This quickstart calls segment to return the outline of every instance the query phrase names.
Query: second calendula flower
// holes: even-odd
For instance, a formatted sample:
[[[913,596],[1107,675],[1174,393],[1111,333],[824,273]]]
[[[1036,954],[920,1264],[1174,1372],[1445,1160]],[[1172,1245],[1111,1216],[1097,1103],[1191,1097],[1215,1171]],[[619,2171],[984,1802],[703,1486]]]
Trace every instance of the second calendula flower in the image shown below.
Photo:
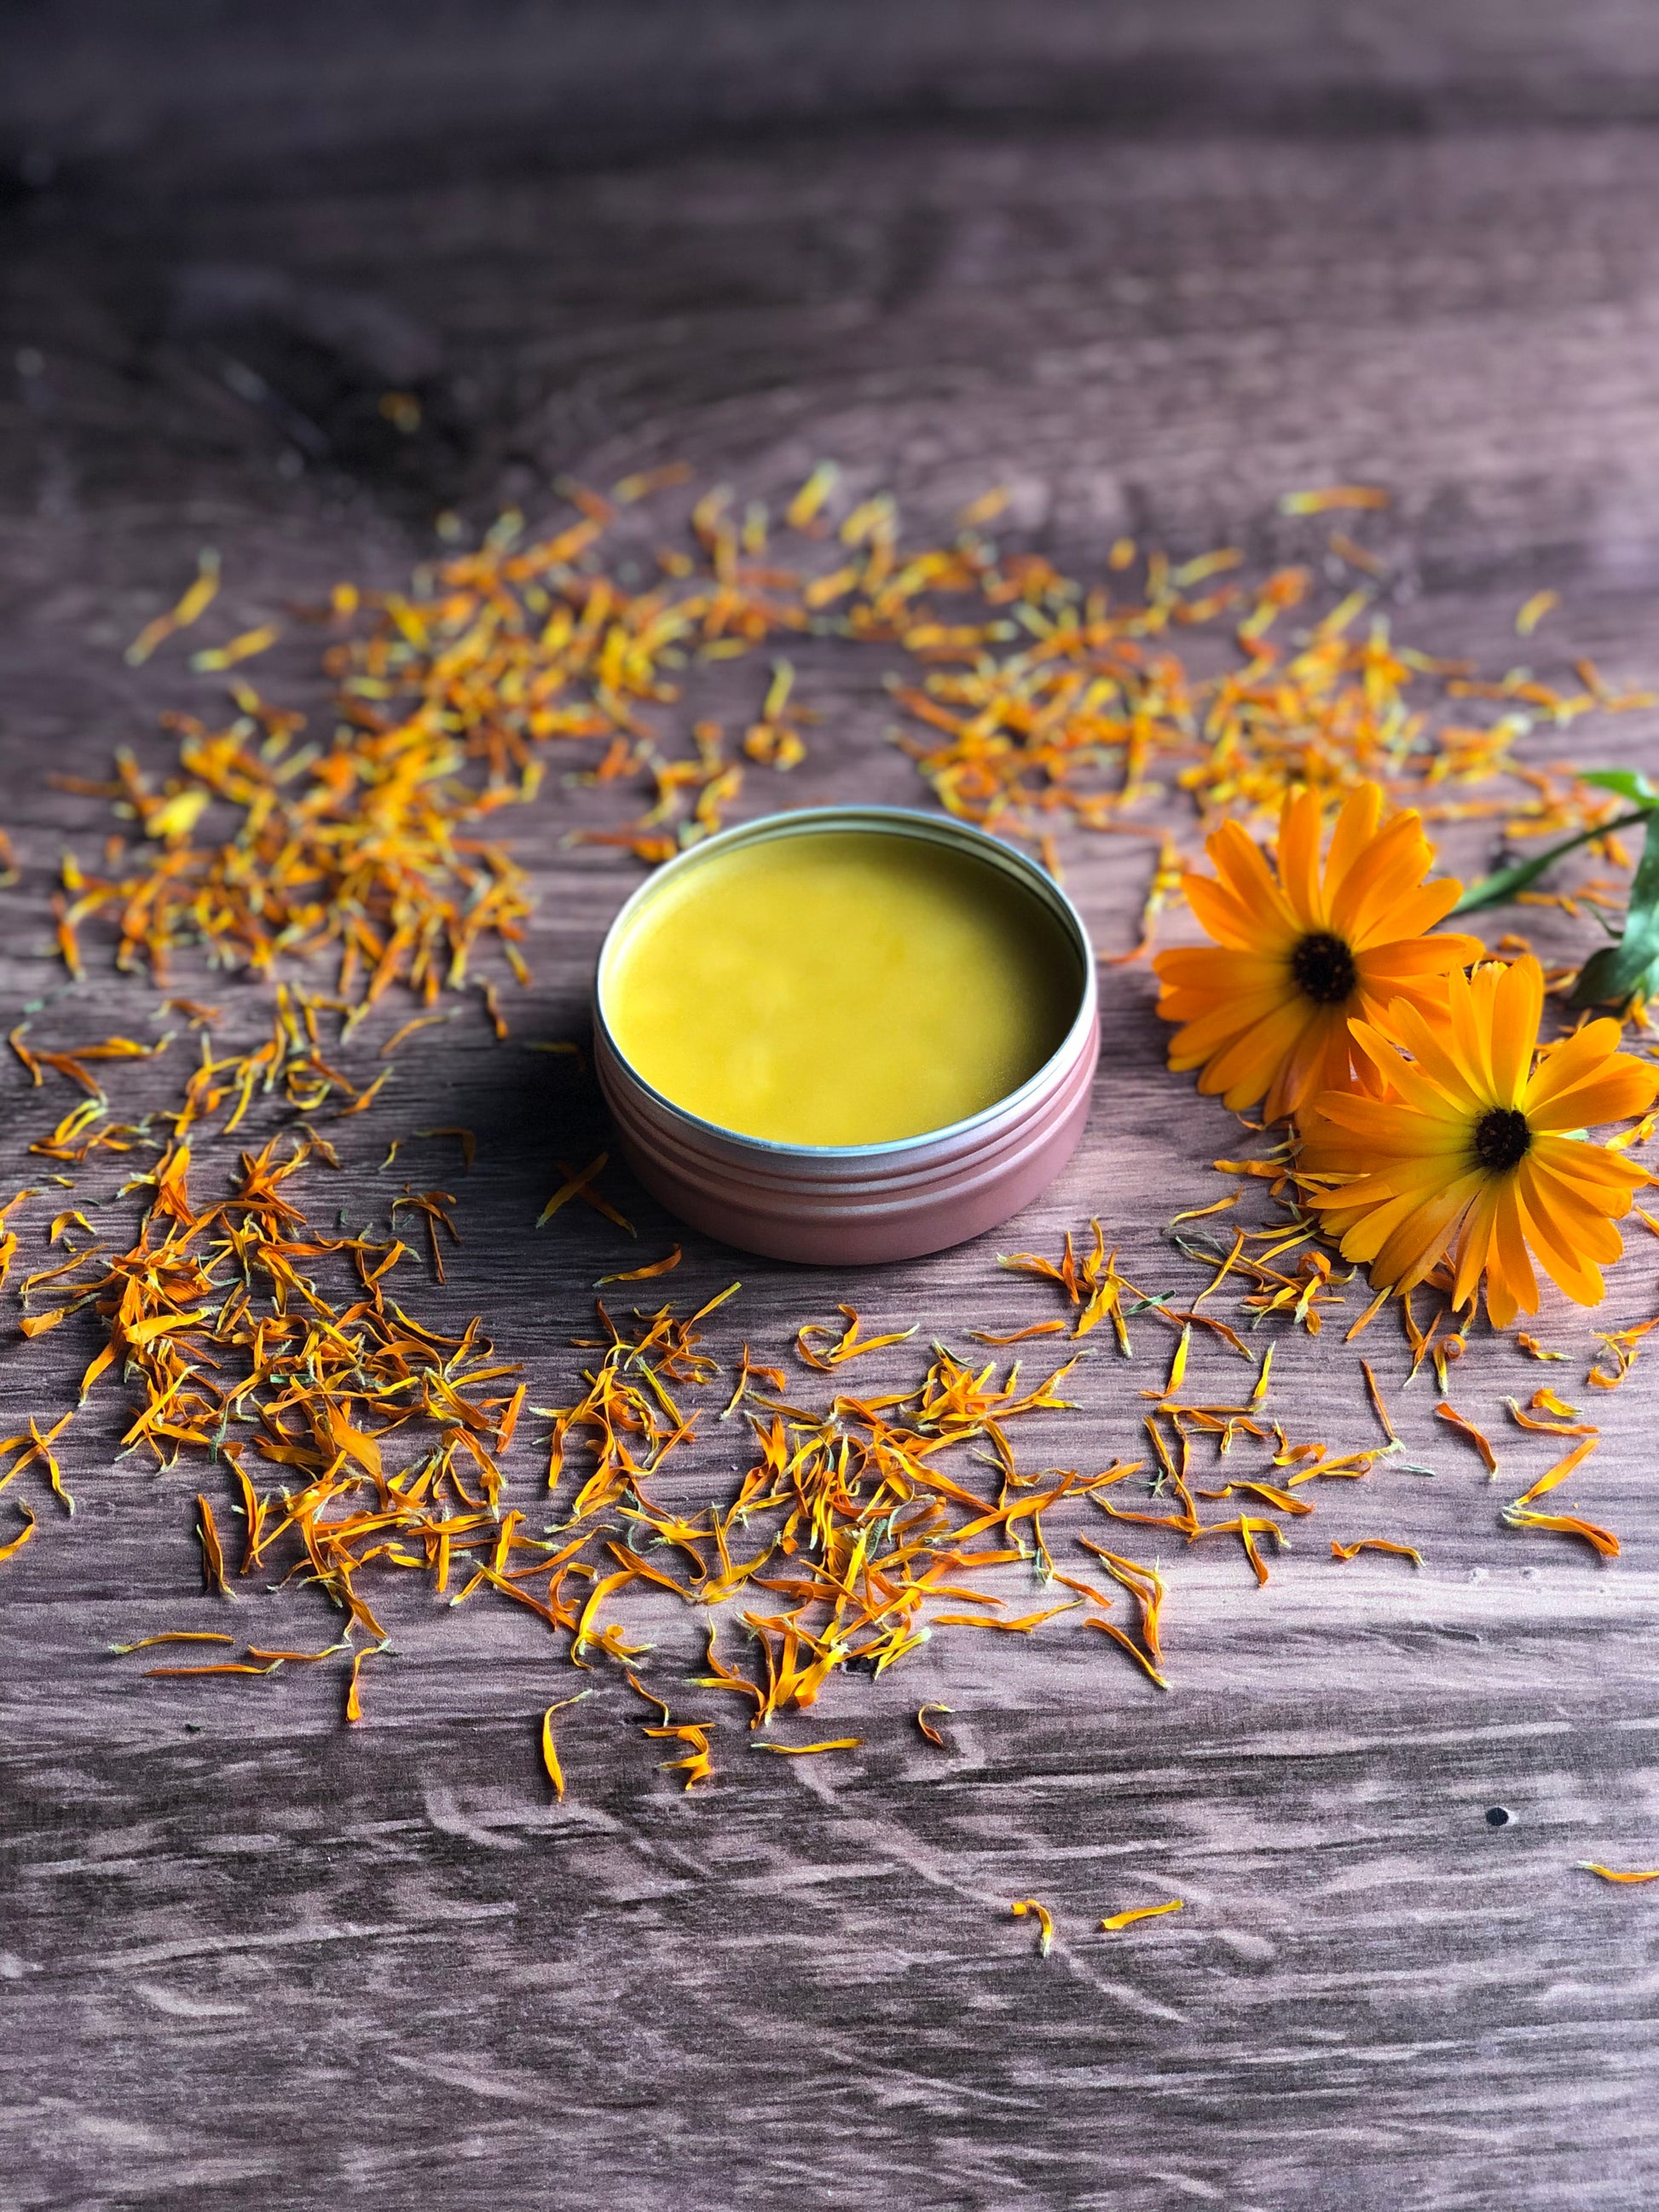
[[[1613,1219],[1626,1212],[1647,1171],[1583,1135],[1587,1127],[1648,1112],[1659,1091],[1659,1070],[1620,1050],[1620,1024],[1601,1018],[1539,1053],[1544,981],[1536,960],[1527,955],[1506,969],[1491,963],[1450,980],[1446,1014],[1432,1021],[1397,1000],[1381,1027],[1361,1024],[1356,1035],[1387,1091],[1382,1098],[1328,1092],[1304,1117],[1299,1166],[1307,1199],[1348,1258],[1367,1265],[1376,1286],[1407,1291],[1444,1260],[1451,1266],[1453,1305],[1471,1310],[1484,1279],[1489,1318],[1500,1328],[1539,1303],[1534,1261],[1575,1302],[1594,1305],[1604,1291],[1601,1272],[1623,1249]]]
[[[1349,796],[1339,814],[1322,871],[1320,799],[1310,792],[1285,802],[1273,866],[1238,823],[1226,822],[1206,842],[1216,877],[1185,876],[1182,889],[1212,945],[1165,951],[1153,963],[1162,987],[1158,1012],[1181,1025],[1171,1042],[1169,1065],[1177,1072],[1198,1068],[1200,1088],[1237,1111],[1265,1101],[1269,1121],[1295,1113],[1320,1091],[1348,1086],[1355,1072],[1350,1021],[1375,1018],[1400,998],[1426,1011],[1443,1004],[1446,978],[1480,956],[1481,945],[1464,934],[1429,935],[1457,902],[1462,886],[1450,878],[1425,882],[1434,855],[1415,811],[1400,812],[1383,823],[1381,788],[1367,782]]]

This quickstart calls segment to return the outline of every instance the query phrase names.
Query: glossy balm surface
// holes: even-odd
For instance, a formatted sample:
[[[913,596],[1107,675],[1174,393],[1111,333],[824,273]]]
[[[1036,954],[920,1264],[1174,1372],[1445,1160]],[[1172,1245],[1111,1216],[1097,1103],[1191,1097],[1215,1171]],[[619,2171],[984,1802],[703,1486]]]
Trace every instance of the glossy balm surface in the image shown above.
[[[996,866],[920,836],[884,832],[827,830],[775,836],[684,867],[613,944],[600,984],[604,1017],[618,1050],[653,1090],[699,1119],[754,1137],[799,1146],[859,1146],[915,1137],[970,1117],[1018,1089],[1057,1051],[1079,1010],[1083,988],[1076,955],[1053,915]]]

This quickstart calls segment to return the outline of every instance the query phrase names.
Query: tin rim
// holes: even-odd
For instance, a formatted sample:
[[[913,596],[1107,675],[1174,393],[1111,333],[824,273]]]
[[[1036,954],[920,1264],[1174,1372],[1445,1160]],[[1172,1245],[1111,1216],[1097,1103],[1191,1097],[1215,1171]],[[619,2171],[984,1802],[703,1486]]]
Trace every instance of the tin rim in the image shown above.
[[[606,1048],[640,1092],[684,1128],[787,1160],[817,1161],[881,1159],[982,1130],[1032,1101],[1087,1036],[1096,1018],[1097,990],[1094,951],[1080,913],[1062,887],[1027,856],[975,825],[917,809],[850,803],[776,812],[723,830],[691,846],[663,866],[630,894],[607,928],[596,963],[593,1000],[595,1026]],[[605,1018],[605,994],[606,965],[633,917],[656,897],[667,880],[716,851],[809,830],[863,828],[965,848],[1019,881],[1061,922],[1078,957],[1081,977],[1078,1012],[1060,1045],[1022,1085],[971,1116],[905,1137],[861,1146],[805,1146],[765,1139],[695,1115],[649,1083],[621,1049]]]

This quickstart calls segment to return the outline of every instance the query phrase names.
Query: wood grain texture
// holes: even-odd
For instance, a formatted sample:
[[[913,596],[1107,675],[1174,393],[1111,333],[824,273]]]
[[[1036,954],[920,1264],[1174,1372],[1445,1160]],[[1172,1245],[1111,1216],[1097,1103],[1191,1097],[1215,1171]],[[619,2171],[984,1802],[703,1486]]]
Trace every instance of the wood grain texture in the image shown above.
[[[363,1728],[343,1732],[332,1680],[158,1684],[103,1656],[108,1642],[225,1611],[198,1596],[186,1481],[114,1466],[115,1407],[91,1417],[66,1465],[78,1502],[0,1575],[0,2203],[21,2208],[514,2206],[597,2199],[638,2211],[799,2202],[1291,2212],[1634,2212],[1659,2189],[1659,1896],[1597,1887],[1574,1862],[1659,1862],[1659,1524],[1652,1501],[1653,1370],[1599,1407],[1607,1440],[1572,1494],[1626,1539],[1620,1561],[1504,1533],[1479,1460],[1441,1427],[1384,1323],[1371,1356],[1425,1478],[1389,1470],[1329,1498],[1266,1590],[1211,1546],[1169,1555],[1170,1695],[1063,1623],[1032,1639],[940,1636],[896,1675],[836,1680],[812,1721],[863,1746],[833,1761],[755,1759],[727,1718],[710,1788],[683,1797],[613,1686],[563,1717],[569,1798],[551,1805],[535,1760],[538,1713],[572,1683],[534,1623],[402,1601]],[[899,491],[920,532],[1001,480],[1018,533],[1082,563],[1127,528],[1187,552],[1228,538],[1261,559],[1320,542],[1273,514],[1286,485],[1357,477],[1389,484],[1395,620],[1429,648],[1653,679],[1659,555],[1659,146],[1646,120],[1659,55],[1646,9],[1337,9],[1183,6],[861,12],[838,31],[800,8],[604,10],[450,12],[356,15],[294,6],[283,39],[230,33],[212,10],[33,17],[4,104],[0,487],[4,813],[27,866],[0,900],[0,1012],[44,994],[66,1036],[148,1021],[159,995],[94,969],[72,990],[49,959],[44,891],[65,837],[91,848],[100,810],[45,787],[46,766],[98,775],[117,742],[161,757],[155,714],[213,694],[172,657],[131,672],[118,650],[214,542],[226,556],[226,635],[348,574],[390,584],[428,550],[437,507],[547,509],[556,471],[606,477],[665,457],[772,497],[824,453]],[[573,1208],[532,1237],[556,1158],[603,1133],[588,1094],[521,1039],[576,1032],[598,940],[633,871],[560,839],[607,803],[550,781],[550,798],[509,828],[538,889],[532,989],[498,1048],[472,1014],[406,1047],[381,1123],[346,1124],[351,1218],[385,1208],[386,1132],[463,1122],[481,1139],[440,1316],[485,1311],[545,1404],[568,1389],[584,1304],[621,1240]],[[1180,1282],[1160,1224],[1209,1196],[1237,1125],[1166,1075],[1146,969],[1103,969],[1107,1046],[1090,1133],[1067,1176],[1001,1237],[860,1280],[866,1316],[960,1340],[1048,1310],[993,1261],[1098,1212],[1136,1281]],[[752,771],[740,811],[793,799],[919,795],[890,731],[881,648],[805,647],[799,695],[824,715],[787,789]],[[677,1298],[745,1282],[713,1340],[779,1345],[848,1285],[688,1240]],[[1131,1447],[1156,1346],[1142,1365],[1092,1350],[1068,1413],[1028,1447],[1060,1464]],[[1282,1346],[1276,1400],[1301,1431],[1368,1441],[1353,1359],[1334,1332]],[[1132,942],[1145,854],[1070,839],[1068,877],[1103,950]],[[3,1416],[55,1404],[91,1349],[76,1323],[0,1365]],[[1489,1426],[1546,1372],[1482,1334],[1454,1377],[1455,1402]],[[268,1642],[329,1632],[322,1604],[297,1592],[237,1604]],[[668,1601],[634,1607],[670,1677],[698,1655],[690,1618]],[[1653,716],[1571,732],[1587,754],[1652,760]],[[1653,1310],[1655,1248],[1643,1237],[1613,1281],[1617,1322]],[[41,1100],[7,1066],[0,1093],[9,1160],[40,1127]],[[762,670],[714,676],[699,702],[732,721],[753,710]],[[1331,1536],[1411,1540],[1427,1562],[1328,1560]],[[375,410],[388,384],[420,391],[427,427],[400,442]],[[1541,1331],[1583,1378],[1589,1322],[1552,1306]],[[695,1498],[742,1463],[720,1431],[681,1478]],[[264,681],[316,704],[303,647],[282,647]],[[1547,583],[1566,605],[1523,649],[1514,607]],[[1186,1911],[1109,1936],[1103,1913],[1174,1894]],[[1048,1960],[1008,1902],[1036,1894],[1060,1921]],[[618,1177],[648,1255],[677,1232]],[[260,989],[220,991],[242,1040],[266,1018]],[[943,1753],[914,1728],[923,1697],[954,1708]],[[1553,1440],[1516,1437],[1503,1473],[1530,1480]],[[1528,917],[1540,946],[1583,946],[1560,917]]]

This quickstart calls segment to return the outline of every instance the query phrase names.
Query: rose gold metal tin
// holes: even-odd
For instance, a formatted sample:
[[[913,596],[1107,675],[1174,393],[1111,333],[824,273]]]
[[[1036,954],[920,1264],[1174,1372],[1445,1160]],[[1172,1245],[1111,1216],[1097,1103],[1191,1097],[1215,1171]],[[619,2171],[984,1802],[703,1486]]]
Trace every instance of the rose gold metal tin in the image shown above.
[[[1034,863],[981,830],[947,817],[896,808],[841,805],[768,817],[707,839],[666,865],[634,894],[617,915],[599,956],[594,996],[596,1069],[627,1159],[647,1190],[690,1225],[737,1247],[792,1261],[844,1266],[904,1260],[959,1243],[1002,1222],[1038,1194],[1068,1161],[1084,1127],[1100,1046],[1094,956],[1082,919],[1061,889]],[[801,1146],[768,1141],[716,1126],[687,1113],[646,1083],[621,1054],[605,1020],[605,986],[610,957],[633,919],[678,872],[697,867],[708,855],[741,845],[825,830],[873,831],[952,847],[1017,879],[1057,921],[1078,961],[1078,1011],[1060,1048],[1023,1086],[975,1116],[915,1137],[856,1147]]]

